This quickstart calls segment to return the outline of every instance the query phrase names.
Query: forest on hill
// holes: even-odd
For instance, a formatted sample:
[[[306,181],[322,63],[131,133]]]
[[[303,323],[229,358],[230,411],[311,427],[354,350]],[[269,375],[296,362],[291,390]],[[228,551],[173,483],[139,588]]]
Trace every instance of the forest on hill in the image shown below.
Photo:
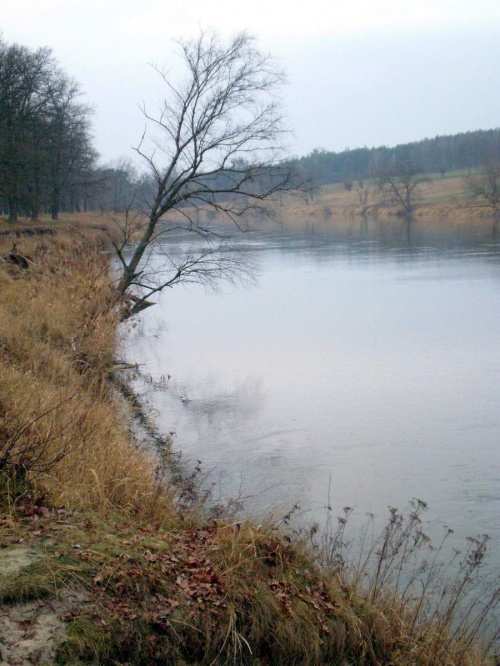
[[[320,185],[338,183],[351,180],[376,177],[380,172],[389,170],[403,164],[410,165],[414,170],[426,173],[447,173],[457,171],[470,171],[478,169],[486,162],[500,159],[500,128],[471,131],[464,133],[436,137],[390,147],[382,147],[347,149],[341,152],[335,152],[324,149],[316,149],[309,154],[296,160],[299,167],[311,177],[316,184]]]

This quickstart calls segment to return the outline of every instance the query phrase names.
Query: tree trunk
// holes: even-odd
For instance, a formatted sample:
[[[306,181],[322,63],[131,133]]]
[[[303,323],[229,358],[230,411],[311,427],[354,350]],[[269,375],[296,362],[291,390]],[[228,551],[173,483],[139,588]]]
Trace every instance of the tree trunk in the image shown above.
[[[143,236],[139,242],[129,263],[125,269],[124,269],[122,277],[118,285],[117,289],[119,293],[124,294],[132,283],[136,275],[136,271],[143,256],[150,242],[155,230],[159,217],[153,214],[150,218],[146,229]]]
[[[51,216],[52,220],[58,220],[58,215],[60,207],[60,197],[58,188],[54,186],[53,190],[52,195]]]
[[[31,221],[37,221],[39,218],[39,203],[37,200],[32,206],[30,212],[30,217]]]
[[[14,199],[10,198],[9,199],[9,214],[8,221],[11,222],[17,222],[19,218],[18,217],[18,210],[17,203]]]

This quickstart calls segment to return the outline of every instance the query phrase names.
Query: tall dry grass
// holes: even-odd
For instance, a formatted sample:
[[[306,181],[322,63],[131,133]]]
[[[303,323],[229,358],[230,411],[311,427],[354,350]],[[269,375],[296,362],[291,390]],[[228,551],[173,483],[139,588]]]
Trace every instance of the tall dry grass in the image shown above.
[[[423,516],[428,507],[422,500],[414,499],[409,504],[408,510],[403,512],[391,506],[386,523],[376,529],[374,515],[367,515],[364,527],[350,525],[353,509],[345,507],[343,514],[335,519],[329,505],[326,523],[322,531],[311,530],[309,536],[322,564],[342,581],[356,598],[364,599],[387,618],[387,631],[394,637],[399,634],[404,651],[395,663],[411,664],[407,651],[409,645],[413,645],[411,652],[416,663],[438,665],[445,664],[496,663],[494,653],[500,650],[500,573],[497,563],[488,560],[488,536],[469,537],[460,549],[450,543],[453,530],[445,526],[440,540],[434,544],[424,531]]]
[[[149,454],[139,449],[131,435],[127,407],[110,381],[116,347],[119,310],[109,271],[109,256],[100,252],[104,237],[101,232],[92,238],[75,231],[52,239],[20,236],[16,240],[18,252],[30,258],[30,269],[25,271],[5,260],[0,267],[0,404],[2,420],[0,426],[0,470],[4,478],[4,492],[8,483],[19,483],[22,477],[28,486],[36,483],[58,504],[76,504],[82,507],[137,512],[154,511],[170,515],[173,506],[166,492],[159,498],[154,478],[154,463]],[[7,258],[12,237],[3,237],[3,255]]]

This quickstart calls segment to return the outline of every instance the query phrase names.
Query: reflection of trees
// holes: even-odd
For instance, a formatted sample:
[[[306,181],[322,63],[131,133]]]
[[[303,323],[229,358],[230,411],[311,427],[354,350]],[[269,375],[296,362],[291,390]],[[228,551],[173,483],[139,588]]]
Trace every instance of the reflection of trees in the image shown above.
[[[317,218],[305,222],[303,228],[280,226],[260,232],[255,232],[245,237],[245,244],[229,245],[228,252],[244,252],[247,256],[246,260],[258,266],[260,253],[272,250],[285,255],[300,255],[322,263],[337,256],[364,259],[370,258],[417,259],[422,256],[444,256],[475,252],[486,244],[494,252],[496,245],[492,247],[492,229],[486,224],[443,223],[433,224],[414,218],[392,219],[350,218],[337,218],[333,225],[330,221]],[[155,330],[148,326],[148,335],[159,338],[165,324],[159,322]],[[148,350],[147,357],[155,357],[154,343]],[[497,229],[493,228],[493,239],[496,240]],[[160,353],[157,359],[156,367],[160,367]],[[490,253],[480,253],[486,260]],[[182,252],[182,242],[178,250]]]
[[[403,226],[405,231],[408,250],[411,250],[412,240],[412,230],[413,226],[412,219],[409,217],[403,222]]]
[[[329,258],[337,257],[382,258],[417,258],[423,256],[452,256],[461,253],[475,252],[487,244],[491,250],[491,227],[487,224],[443,223],[434,224],[418,219],[405,217],[401,219],[357,219],[347,218],[336,220],[334,225],[319,219],[315,220],[313,228],[311,222],[301,230],[288,228],[280,236],[280,252],[284,254],[300,254],[322,262]],[[487,260],[488,253],[480,254]]]

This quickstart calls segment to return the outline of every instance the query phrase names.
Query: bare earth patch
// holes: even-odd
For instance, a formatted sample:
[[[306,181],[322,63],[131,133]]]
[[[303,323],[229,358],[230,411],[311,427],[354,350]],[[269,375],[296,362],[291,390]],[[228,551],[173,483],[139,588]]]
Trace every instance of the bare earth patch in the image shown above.
[[[4,607],[0,612],[0,652],[1,656],[0,665],[5,666],[24,666],[30,664],[53,664],[57,647],[62,643],[66,635],[65,624],[58,618],[64,608],[60,602],[54,601],[49,602],[38,601],[18,604],[12,607]]]
[[[14,549],[0,550],[0,578],[14,575],[40,558],[40,555],[33,551],[27,548],[16,548]]]
[[[24,666],[30,664],[53,665],[57,648],[66,639],[66,624],[59,618],[82,602],[82,596],[65,591],[57,600],[40,600],[11,604],[0,605],[0,666]],[[0,551],[0,581],[18,573],[41,558],[41,554],[27,548],[13,548]]]

